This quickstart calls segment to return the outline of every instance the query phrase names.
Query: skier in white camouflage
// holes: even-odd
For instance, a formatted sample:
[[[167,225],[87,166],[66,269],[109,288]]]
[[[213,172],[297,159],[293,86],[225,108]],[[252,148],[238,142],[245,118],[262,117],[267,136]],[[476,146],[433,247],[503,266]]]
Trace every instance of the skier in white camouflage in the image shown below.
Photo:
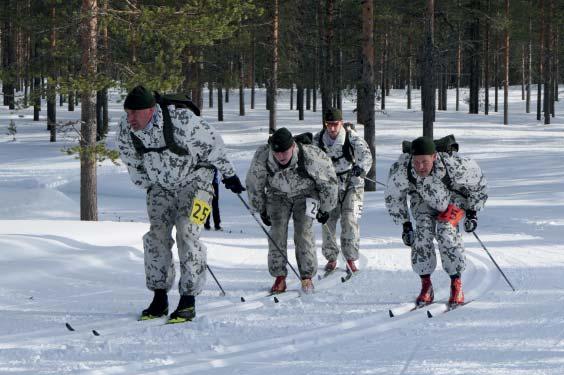
[[[168,315],[168,293],[176,276],[171,248],[174,243],[171,230],[176,226],[176,239],[181,273],[178,287],[180,295],[178,307],[169,317],[168,323],[179,323],[192,320],[195,316],[195,298],[204,288],[206,277],[206,247],[199,239],[203,224],[211,211],[210,207],[213,194],[212,182],[214,174],[213,166],[224,176],[223,182],[227,188],[238,194],[245,190],[236,174],[233,166],[227,157],[220,135],[208,124],[199,117],[199,111],[196,106],[197,114],[188,109],[176,107],[167,102],[156,103],[154,94],[142,86],[138,86],[128,93],[124,103],[126,114],[119,123],[118,145],[121,158],[127,167],[133,184],[147,191],[147,208],[151,229],[143,236],[146,282],[148,289],[154,292],[153,300],[147,309],[142,311],[140,321]]]
[[[430,276],[435,269],[437,263],[433,239],[437,240],[443,268],[451,279],[451,292],[448,304],[455,305],[464,303],[464,295],[462,289],[461,275],[465,268],[465,256],[461,235],[458,231],[458,223],[465,215],[464,226],[465,232],[473,232],[477,226],[477,212],[483,207],[488,197],[486,180],[476,162],[468,158],[458,155],[458,145],[453,141],[455,137],[450,136],[436,142],[440,144],[452,137],[451,146],[442,147],[438,153],[436,143],[429,137],[421,137],[414,140],[410,147],[411,152],[405,153],[391,166],[385,196],[385,203],[391,217],[396,224],[403,224],[402,239],[405,245],[411,247],[411,257],[413,270],[420,276],[422,285],[420,293],[416,300],[417,305],[425,305],[433,302],[434,294]],[[407,200],[408,195],[410,199],[411,212],[415,222],[414,231],[409,214]]]
[[[340,218],[341,231],[340,240],[343,255],[347,263],[347,268],[352,272],[358,272],[355,262],[359,257],[360,229],[358,222],[362,212],[364,189],[364,178],[371,167],[373,158],[368,145],[354,130],[344,128],[342,113],[338,108],[329,108],[324,113],[324,129],[317,133],[314,137],[313,143],[323,150],[332,160],[339,183],[339,194],[337,206],[330,213],[329,221],[322,228],[323,237],[322,252],[327,261],[324,271],[329,272],[336,270],[339,251],[336,240],[337,222]]]
[[[264,224],[271,227],[270,234],[276,245],[269,240],[268,265],[270,274],[276,279],[271,289],[271,293],[283,293],[286,289],[287,266],[286,261],[288,229],[289,220],[293,217],[294,227],[294,240],[296,256],[303,292],[312,293],[314,288],[312,280],[317,271],[317,260],[313,227],[314,217],[322,224],[328,221],[330,211],[335,207],[337,199],[337,179],[330,159],[319,149],[311,145],[295,141],[291,133],[285,128],[280,128],[272,135],[267,144],[258,148],[252,160],[246,179],[246,183],[250,204],[253,210],[259,213]]]

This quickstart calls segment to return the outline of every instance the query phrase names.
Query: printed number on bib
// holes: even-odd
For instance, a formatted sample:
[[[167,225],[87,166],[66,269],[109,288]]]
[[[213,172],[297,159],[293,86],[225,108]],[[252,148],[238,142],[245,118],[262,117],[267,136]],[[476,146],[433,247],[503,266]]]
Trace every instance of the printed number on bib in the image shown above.
[[[315,219],[318,212],[319,206],[319,201],[315,199],[311,198],[306,198],[306,210],[305,212],[306,216],[310,217]]]
[[[194,199],[192,210],[190,216],[190,221],[195,224],[199,225],[203,225],[210,214],[211,213],[211,209],[207,202],[206,202],[198,198]]]

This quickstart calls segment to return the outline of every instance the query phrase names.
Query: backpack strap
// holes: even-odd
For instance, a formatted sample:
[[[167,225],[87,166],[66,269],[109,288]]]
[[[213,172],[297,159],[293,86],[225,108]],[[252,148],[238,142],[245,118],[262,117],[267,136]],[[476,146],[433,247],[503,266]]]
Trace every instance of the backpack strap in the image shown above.
[[[196,106],[185,96],[180,95],[162,96],[156,92],[154,94],[156,103],[160,105],[163,117],[163,133],[165,144],[165,146],[157,148],[149,148],[145,147],[142,141],[131,131],[130,134],[133,145],[137,153],[142,156],[149,152],[156,152],[161,153],[168,149],[175,154],[181,156],[185,156],[189,155],[188,150],[179,146],[174,137],[174,127],[168,107],[168,105],[174,105],[178,108],[185,108],[190,110],[199,116],[200,112],[198,107]]]
[[[297,171],[298,175],[302,177],[303,178],[307,178],[312,179],[315,183],[315,181],[309,174],[305,165],[305,154],[303,150],[303,146],[300,142],[296,142],[296,144],[298,148],[298,164]]]
[[[189,154],[187,150],[179,146],[176,142],[174,138],[174,130],[172,121],[170,115],[167,105],[170,103],[162,100],[160,104],[163,115],[163,121],[164,125],[163,132],[166,145],[170,151],[180,156],[185,156]]]
[[[445,176],[441,180],[445,185],[448,190],[455,193],[460,195],[466,199],[470,196],[465,192],[457,190],[452,187],[452,180],[448,172],[447,166],[443,158],[439,156],[439,160],[440,159],[445,169]],[[416,179],[412,172],[412,157],[410,157],[407,168],[407,174],[409,182],[415,186],[416,184]]]
[[[166,146],[158,148],[149,148],[145,147],[142,141],[132,132],[130,132],[130,136],[134,147],[137,153],[141,156],[142,156],[146,153],[151,152],[156,152],[160,153],[167,149],[168,147]]]
[[[333,163],[334,163],[343,158],[344,158],[350,163],[355,163],[354,149],[350,140],[350,130],[345,130],[346,134],[345,135],[345,139],[344,143],[342,147],[342,155],[338,157],[332,157],[331,159]],[[323,151],[327,154],[327,151],[323,142],[323,136],[325,132],[325,127],[320,132],[317,146]]]
[[[349,163],[354,163],[355,161],[354,149],[350,140],[350,131],[346,130],[345,142],[344,142],[342,150],[343,155],[345,158]]]

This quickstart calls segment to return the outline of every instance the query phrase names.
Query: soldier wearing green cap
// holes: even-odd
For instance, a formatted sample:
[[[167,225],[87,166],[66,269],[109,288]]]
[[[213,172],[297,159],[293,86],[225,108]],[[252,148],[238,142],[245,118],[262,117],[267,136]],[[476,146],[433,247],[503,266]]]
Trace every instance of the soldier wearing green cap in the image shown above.
[[[336,237],[337,222],[340,221],[341,232],[340,237],[341,251],[347,263],[347,268],[352,272],[358,272],[355,262],[359,257],[360,229],[358,222],[362,212],[364,192],[364,177],[371,167],[373,158],[367,143],[350,128],[345,130],[341,110],[337,108],[328,108],[324,113],[324,128],[314,136],[313,143],[323,150],[332,161],[338,179],[339,193],[338,203],[330,213],[329,221],[322,228],[323,239],[322,244],[322,252],[327,261],[325,268],[325,272],[331,272],[336,269],[339,252]]]
[[[437,262],[433,239],[437,240],[443,269],[451,277],[451,289],[449,304],[464,304],[461,276],[465,268],[464,248],[461,235],[458,230],[458,223],[465,215],[464,228],[466,232],[473,232],[477,226],[476,212],[483,207],[487,199],[487,183],[478,164],[470,159],[459,155],[457,149],[446,152],[437,151],[437,143],[428,137],[420,137],[411,142],[410,152],[405,152],[390,168],[387,186],[385,193],[385,202],[389,213],[395,223],[403,225],[402,241],[411,248],[412,269],[421,277],[421,291],[415,302],[419,305],[433,303],[434,293],[430,275],[435,271]],[[410,200],[411,213],[415,223],[415,230],[412,225],[408,207],[408,196]]]
[[[154,293],[152,301],[148,308],[142,311],[140,319],[145,320],[168,315],[168,293],[175,279],[175,269],[171,249],[174,243],[171,230],[176,226],[176,237],[181,273],[178,286],[180,299],[177,309],[170,315],[169,322],[174,323],[190,321],[195,317],[195,298],[203,289],[206,278],[206,247],[199,239],[203,224],[211,211],[210,207],[213,194],[212,182],[215,168],[223,175],[226,188],[238,194],[244,190],[227,155],[220,135],[201,118],[189,109],[178,108],[163,101],[158,102],[152,92],[142,86],[137,86],[128,93],[124,103],[126,114],[120,121],[118,135],[118,146],[121,158],[128,170],[131,179],[135,185],[146,190],[150,230],[143,236],[146,281],[146,287]]]
[[[271,227],[270,234],[276,245],[269,240],[268,265],[270,274],[275,278],[271,293],[283,293],[286,289],[287,266],[285,257],[280,252],[287,253],[288,222],[292,217],[294,224],[294,241],[299,274],[302,281],[302,290],[306,293],[311,293],[313,289],[312,279],[317,273],[317,259],[313,229],[313,221],[326,222],[337,200],[337,180],[331,161],[321,150],[309,144],[303,144],[296,140],[288,129],[282,127],[272,134],[267,144],[259,147],[252,160],[246,178],[246,185],[250,204],[253,210],[259,213],[264,224]]]

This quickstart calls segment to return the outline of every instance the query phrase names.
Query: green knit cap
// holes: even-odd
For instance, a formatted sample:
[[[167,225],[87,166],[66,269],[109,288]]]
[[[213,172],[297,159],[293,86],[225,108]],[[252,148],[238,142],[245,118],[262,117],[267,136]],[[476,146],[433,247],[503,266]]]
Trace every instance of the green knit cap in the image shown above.
[[[432,138],[428,137],[419,137],[412,142],[411,147],[411,155],[431,155],[435,154],[436,150],[435,144]]]
[[[270,148],[271,146],[272,151],[277,152],[283,152],[287,150],[291,147],[294,142],[293,137],[291,133],[288,129],[283,127],[275,131],[272,135],[269,140]]]
[[[152,92],[147,89],[142,85],[138,85],[129,92],[124,102],[124,109],[137,110],[151,108],[155,106],[155,99]]]
[[[337,121],[342,121],[343,119],[341,110],[337,108],[329,108],[325,110],[324,115],[324,121],[332,121],[330,122]]]

